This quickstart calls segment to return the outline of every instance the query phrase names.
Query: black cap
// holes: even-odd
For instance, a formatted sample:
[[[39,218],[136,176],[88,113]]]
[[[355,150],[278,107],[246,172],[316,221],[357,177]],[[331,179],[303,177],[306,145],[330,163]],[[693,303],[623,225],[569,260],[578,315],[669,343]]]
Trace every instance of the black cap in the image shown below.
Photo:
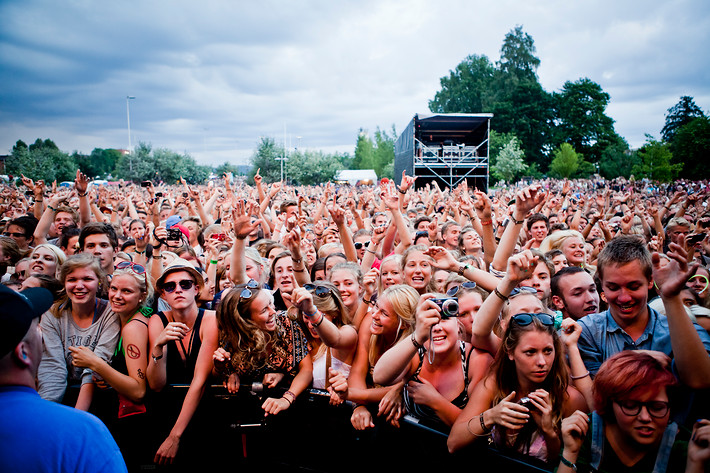
[[[54,301],[51,292],[44,288],[27,288],[21,293],[13,290],[4,285],[0,285],[0,329],[0,359],[11,352],[26,335],[33,320],[40,316],[50,308]]]

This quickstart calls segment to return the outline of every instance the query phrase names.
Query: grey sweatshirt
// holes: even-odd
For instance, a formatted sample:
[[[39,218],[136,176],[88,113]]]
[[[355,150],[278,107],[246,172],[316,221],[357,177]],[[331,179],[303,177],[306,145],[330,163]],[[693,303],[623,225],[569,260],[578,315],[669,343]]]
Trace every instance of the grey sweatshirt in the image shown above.
[[[40,326],[43,334],[44,346],[43,354],[38,371],[38,392],[43,399],[58,402],[62,401],[68,384],[83,384],[91,382],[93,373],[87,369],[79,368],[72,366],[72,356],[67,347],[72,346],[88,346],[101,358],[110,362],[118,343],[120,332],[120,321],[118,316],[111,310],[110,306],[105,300],[97,299],[97,307],[100,314],[88,328],[80,328],[74,322],[69,310],[63,310],[59,319],[49,312],[42,315]]]

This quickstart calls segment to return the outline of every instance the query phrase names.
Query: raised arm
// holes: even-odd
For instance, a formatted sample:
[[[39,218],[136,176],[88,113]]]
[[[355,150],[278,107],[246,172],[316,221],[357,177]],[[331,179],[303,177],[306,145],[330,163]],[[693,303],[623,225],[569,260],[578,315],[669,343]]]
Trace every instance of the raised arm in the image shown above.
[[[242,284],[247,282],[245,254],[246,239],[258,225],[261,220],[251,221],[251,211],[254,211],[256,207],[254,203],[249,204],[250,211],[247,211],[246,206],[240,198],[236,203],[232,210],[232,214],[233,228],[235,236],[231,257],[229,276],[234,284]]]
[[[710,338],[705,331],[695,326],[687,315],[680,294],[686,282],[696,271],[697,265],[689,266],[687,262],[687,253],[684,248],[685,238],[681,236],[680,244],[670,243],[667,255],[671,258],[671,262],[661,267],[659,253],[652,254],[653,268],[653,278],[658,287],[666,312],[669,327],[673,356],[681,380],[692,389],[705,389],[710,387],[710,357],[707,350],[710,345]],[[701,339],[699,332],[705,336]]]

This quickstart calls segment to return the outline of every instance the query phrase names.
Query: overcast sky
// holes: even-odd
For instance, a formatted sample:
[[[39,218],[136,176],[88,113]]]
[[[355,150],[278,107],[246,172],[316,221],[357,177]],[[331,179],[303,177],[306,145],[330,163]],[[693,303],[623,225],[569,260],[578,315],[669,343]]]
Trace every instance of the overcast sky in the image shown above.
[[[262,136],[270,136],[293,147],[353,152],[359,128],[402,130],[415,113],[427,113],[429,101],[439,88],[439,80],[471,53],[497,61],[504,35],[519,24],[533,37],[541,63],[538,73],[542,86],[550,92],[559,90],[565,81],[588,77],[612,96],[607,112],[616,122],[616,130],[634,147],[644,144],[646,132],[658,138],[666,111],[683,95],[690,95],[705,112],[710,111],[710,3],[706,0],[633,1],[507,0],[483,2],[470,0],[246,1],[185,1],[0,0],[0,154],[8,153],[19,138],[29,143],[39,137],[53,139],[62,150],[89,153],[94,148],[128,148],[126,96],[135,96],[130,102],[131,141],[191,154],[200,164],[245,163]]]

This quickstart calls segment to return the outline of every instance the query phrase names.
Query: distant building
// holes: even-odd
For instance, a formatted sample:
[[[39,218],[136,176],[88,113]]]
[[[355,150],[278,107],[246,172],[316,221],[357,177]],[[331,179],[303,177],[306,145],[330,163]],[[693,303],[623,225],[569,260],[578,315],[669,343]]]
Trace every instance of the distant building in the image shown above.
[[[377,184],[378,180],[376,173],[373,169],[368,169],[364,170],[342,170],[337,172],[335,179],[336,182],[345,184],[356,185],[372,185]]]

